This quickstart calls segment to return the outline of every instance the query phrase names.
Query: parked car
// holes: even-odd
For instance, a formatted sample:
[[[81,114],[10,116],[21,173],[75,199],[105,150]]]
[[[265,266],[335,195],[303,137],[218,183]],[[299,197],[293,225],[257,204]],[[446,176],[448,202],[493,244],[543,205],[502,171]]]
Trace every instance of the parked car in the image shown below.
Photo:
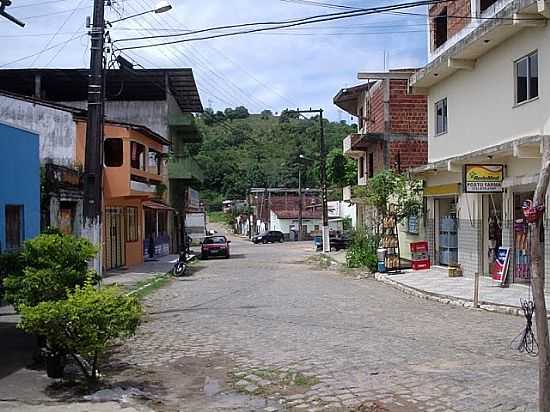
[[[211,256],[218,256],[226,258],[230,258],[230,245],[231,241],[224,236],[218,235],[213,236],[209,236],[205,237],[201,245],[201,259],[207,259]]]
[[[265,243],[283,242],[284,240],[284,236],[282,232],[278,231],[267,231],[257,235],[252,239],[255,244],[262,243],[267,244]]]
[[[350,238],[346,235],[338,235],[330,234],[330,247],[331,251],[337,251],[343,249],[347,249],[351,242]],[[314,237],[314,244],[315,250],[319,251],[322,250],[322,237],[323,236],[319,235]]]

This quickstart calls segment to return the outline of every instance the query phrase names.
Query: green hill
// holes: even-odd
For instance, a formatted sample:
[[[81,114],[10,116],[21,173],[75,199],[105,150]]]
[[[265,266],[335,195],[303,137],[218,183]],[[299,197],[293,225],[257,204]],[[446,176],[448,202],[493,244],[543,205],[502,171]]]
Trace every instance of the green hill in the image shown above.
[[[303,179],[303,187],[319,187],[319,171],[318,166],[320,123],[318,117],[310,119],[297,119],[294,113],[283,112],[280,116],[273,116],[269,111],[249,115],[245,107],[215,113],[207,109],[197,122],[203,137],[203,144],[189,148],[193,156],[198,160],[205,175],[205,180],[201,188],[201,195],[207,202],[211,208],[218,209],[223,199],[232,199],[243,198],[250,187],[297,187],[298,181],[299,155],[301,154],[314,161],[302,163]],[[343,138],[356,130],[355,126],[324,120],[324,126],[328,152],[332,152],[330,156],[331,161],[341,150]],[[328,171],[333,184],[337,184],[334,172]],[[355,163],[347,164],[349,170],[354,174]]]

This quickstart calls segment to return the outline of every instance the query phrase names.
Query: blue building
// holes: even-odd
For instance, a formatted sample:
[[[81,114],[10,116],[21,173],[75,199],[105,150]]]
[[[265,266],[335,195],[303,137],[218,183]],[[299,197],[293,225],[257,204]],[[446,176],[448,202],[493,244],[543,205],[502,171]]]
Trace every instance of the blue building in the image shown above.
[[[25,240],[35,237],[40,231],[40,172],[39,149],[39,138],[38,134],[5,124],[0,122],[0,252],[19,249]]]

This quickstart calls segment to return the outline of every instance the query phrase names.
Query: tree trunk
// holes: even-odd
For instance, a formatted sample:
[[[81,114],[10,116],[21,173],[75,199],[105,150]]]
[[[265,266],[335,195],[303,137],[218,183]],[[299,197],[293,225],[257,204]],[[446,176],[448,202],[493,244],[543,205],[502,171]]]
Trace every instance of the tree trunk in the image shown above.
[[[531,254],[532,261],[531,266],[531,271],[534,301],[535,305],[535,321],[536,325],[537,339],[539,346],[539,410],[543,412],[550,412],[550,346],[548,326],[546,306],[544,290],[545,286],[545,275],[541,249],[540,234],[543,219],[540,219],[535,223],[530,224],[532,241]],[[548,186],[550,181],[550,146],[547,138],[543,139],[543,156],[540,174],[533,201],[534,206],[544,204]]]

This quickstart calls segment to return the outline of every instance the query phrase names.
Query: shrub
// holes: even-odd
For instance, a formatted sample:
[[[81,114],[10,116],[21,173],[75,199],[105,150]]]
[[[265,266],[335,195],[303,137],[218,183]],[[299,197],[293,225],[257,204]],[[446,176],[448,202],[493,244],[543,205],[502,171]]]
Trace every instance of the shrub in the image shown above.
[[[49,350],[56,354],[64,354],[72,356],[79,366],[87,380],[91,382],[96,381],[98,377],[97,370],[98,364],[108,345],[116,339],[132,336],[135,332],[141,316],[141,308],[138,299],[121,294],[116,286],[96,289],[90,282],[81,287],[77,286],[74,291],[68,293],[67,299],[57,301],[43,302],[35,306],[21,305],[20,310],[22,317],[19,327],[26,331],[46,337]]]
[[[58,233],[44,234],[26,242],[23,249],[16,259],[17,264],[6,269],[8,276],[4,281],[6,301],[14,305],[17,310],[21,305],[34,306],[41,302],[65,299],[68,291],[73,290],[76,286],[81,285],[88,279],[95,281],[99,280],[97,273],[88,267],[88,262],[96,255],[97,250],[89,241]]]
[[[353,236],[351,244],[346,254],[346,258],[347,266],[351,268],[359,268],[366,267],[372,272],[377,272],[377,249],[379,245],[380,237],[363,231],[356,231]]]
[[[4,288],[3,283],[7,276],[13,273],[22,273],[25,266],[23,258],[21,253],[5,253],[0,255],[0,302],[3,298],[4,292]]]

